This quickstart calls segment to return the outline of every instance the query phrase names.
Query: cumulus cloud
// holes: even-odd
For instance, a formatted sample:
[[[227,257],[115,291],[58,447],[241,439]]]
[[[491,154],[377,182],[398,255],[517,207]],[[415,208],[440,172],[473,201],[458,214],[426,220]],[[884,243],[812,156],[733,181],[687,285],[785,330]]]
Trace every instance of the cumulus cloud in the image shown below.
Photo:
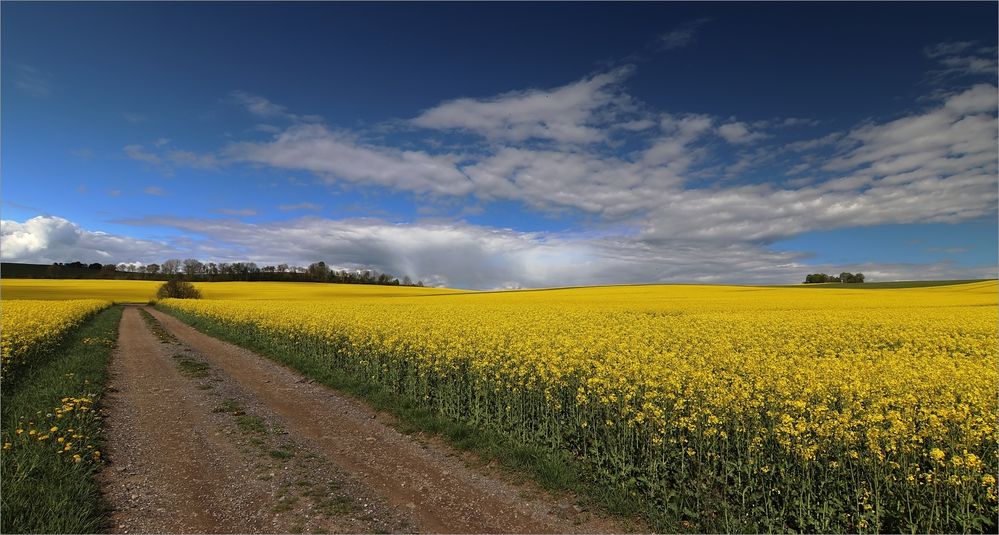
[[[141,258],[158,258],[172,251],[163,243],[94,231],[84,230],[76,224],[60,217],[50,216],[38,216],[23,222],[8,220],[0,221],[0,256],[5,261],[15,262],[44,263],[76,261],[105,263],[109,262],[130,261]]]
[[[520,142],[531,139],[545,140],[561,143],[586,144],[606,140],[606,133],[598,125],[611,119],[603,111],[615,116],[620,108],[628,106],[629,99],[622,91],[620,84],[633,70],[629,67],[622,67],[609,72],[597,74],[552,90],[535,89],[523,91],[515,91],[484,99],[464,98],[448,101],[428,110],[411,120],[411,124],[422,128],[466,131],[483,136],[491,140]],[[635,126],[635,121],[626,121],[628,125]]]

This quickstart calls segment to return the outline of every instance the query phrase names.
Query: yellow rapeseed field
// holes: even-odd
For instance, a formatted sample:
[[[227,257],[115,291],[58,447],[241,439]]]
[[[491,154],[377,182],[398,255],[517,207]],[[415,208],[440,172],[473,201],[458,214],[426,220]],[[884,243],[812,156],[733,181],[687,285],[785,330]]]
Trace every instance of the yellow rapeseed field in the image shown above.
[[[451,293],[457,290],[415,287],[279,282],[200,282],[194,284],[207,299],[311,299],[315,300],[363,297],[386,297]],[[98,299],[122,303],[144,303],[155,298],[157,290],[165,281],[118,280],[30,279],[0,279],[0,298],[5,300],[14,299],[56,300],[77,299]]]
[[[4,299],[0,304],[0,356],[3,360],[0,364],[0,377],[6,378],[30,360],[32,356],[45,353],[53,349],[63,338],[69,332],[95,313],[109,306],[111,302],[95,299],[83,299],[56,301],[42,300],[12,300]]]
[[[902,289],[821,289],[707,286],[629,286],[535,291],[331,299],[318,297],[307,284],[283,293],[275,300],[215,300],[168,300],[163,303],[188,319],[225,328],[231,339],[264,349],[303,356],[346,376],[376,384],[444,416],[500,433],[518,442],[570,452],[606,481],[630,490],[660,519],[693,529],[789,531],[980,531],[995,526],[999,379],[997,368],[999,306],[996,281],[960,285]]]

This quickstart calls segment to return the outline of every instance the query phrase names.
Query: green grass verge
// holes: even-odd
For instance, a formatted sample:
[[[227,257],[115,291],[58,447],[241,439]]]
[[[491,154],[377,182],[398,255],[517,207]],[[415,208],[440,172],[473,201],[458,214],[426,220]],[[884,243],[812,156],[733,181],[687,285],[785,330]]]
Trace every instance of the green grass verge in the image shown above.
[[[66,338],[63,344],[35,366],[25,370],[16,383],[3,389],[0,432],[4,446],[0,458],[3,485],[0,489],[0,533],[94,533],[102,530],[106,508],[95,476],[100,466],[99,452],[103,444],[98,408],[107,377],[109,363],[116,340],[121,308],[114,306],[99,313]]]
[[[399,430],[406,433],[422,432],[441,437],[456,449],[472,452],[480,457],[484,464],[493,462],[510,470],[510,474],[531,478],[546,490],[557,493],[570,492],[578,495],[585,506],[627,519],[643,517],[659,530],[676,531],[673,527],[661,526],[660,519],[648,517],[650,509],[641,499],[626,489],[602,483],[600,478],[568,453],[518,443],[500,434],[444,418],[408,399],[404,399],[383,387],[359,380],[329,369],[307,355],[288,351],[276,344],[269,344],[258,338],[241,338],[220,322],[157,304],[157,309],[172,315],[203,333],[249,349],[285,365],[322,384],[365,400],[372,408],[390,413],[397,417]]]

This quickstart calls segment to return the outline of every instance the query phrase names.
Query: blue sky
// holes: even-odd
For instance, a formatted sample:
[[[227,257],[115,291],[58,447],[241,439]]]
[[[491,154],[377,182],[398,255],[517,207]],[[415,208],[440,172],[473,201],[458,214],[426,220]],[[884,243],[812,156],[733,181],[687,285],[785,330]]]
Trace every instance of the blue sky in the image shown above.
[[[864,271],[873,280],[996,276],[997,256],[996,4],[992,3],[791,4],[659,3],[624,4],[50,3],[2,4],[2,257],[9,261],[159,262],[169,257],[304,264],[321,259],[341,268],[370,267],[439,284],[477,288],[643,282],[797,283],[809,271]]]

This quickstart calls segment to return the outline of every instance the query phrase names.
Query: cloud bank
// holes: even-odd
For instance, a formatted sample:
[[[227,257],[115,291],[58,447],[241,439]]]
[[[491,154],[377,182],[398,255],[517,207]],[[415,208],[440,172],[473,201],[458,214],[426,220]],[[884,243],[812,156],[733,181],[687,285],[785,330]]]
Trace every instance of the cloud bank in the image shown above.
[[[308,172],[327,183],[388,190],[480,210],[495,202],[509,202],[545,214],[569,214],[585,222],[572,233],[534,232],[474,225],[459,220],[394,223],[382,220],[303,217],[264,223],[219,219],[147,217],[117,223],[179,230],[187,237],[159,243],[86,230],[65,219],[47,216],[3,223],[3,259],[27,261],[159,261],[168,256],[194,256],[204,260],[307,263],[320,260],[345,268],[368,267],[452,286],[479,288],[676,281],[785,283],[798,281],[805,271],[863,271],[872,278],[995,277],[996,267],[968,268],[945,262],[917,265],[894,264],[814,265],[803,255],[774,250],[774,242],[806,232],[885,224],[956,223],[994,216],[999,202],[999,95],[993,80],[933,92],[907,113],[809,137],[788,134],[788,129],[816,128],[817,122],[801,118],[746,119],[652,109],[627,93],[625,84],[635,67],[618,67],[552,88],[535,88],[448,100],[395,124],[396,132],[418,139],[410,144],[392,144],[365,136],[371,132],[338,128],[250,93],[235,91],[226,98],[257,120],[267,120],[249,139],[232,141],[209,154],[175,149],[170,139],[123,147],[127,157],[168,174],[179,168],[255,168]],[[994,51],[968,43],[942,43],[924,52],[948,78],[994,74]],[[700,22],[663,35],[663,46],[674,49],[690,43]],[[276,206],[279,212],[321,211],[320,204],[306,202]],[[235,216],[255,215],[252,209],[220,208],[217,213]],[[156,196],[164,191],[152,185],[145,192]]]

